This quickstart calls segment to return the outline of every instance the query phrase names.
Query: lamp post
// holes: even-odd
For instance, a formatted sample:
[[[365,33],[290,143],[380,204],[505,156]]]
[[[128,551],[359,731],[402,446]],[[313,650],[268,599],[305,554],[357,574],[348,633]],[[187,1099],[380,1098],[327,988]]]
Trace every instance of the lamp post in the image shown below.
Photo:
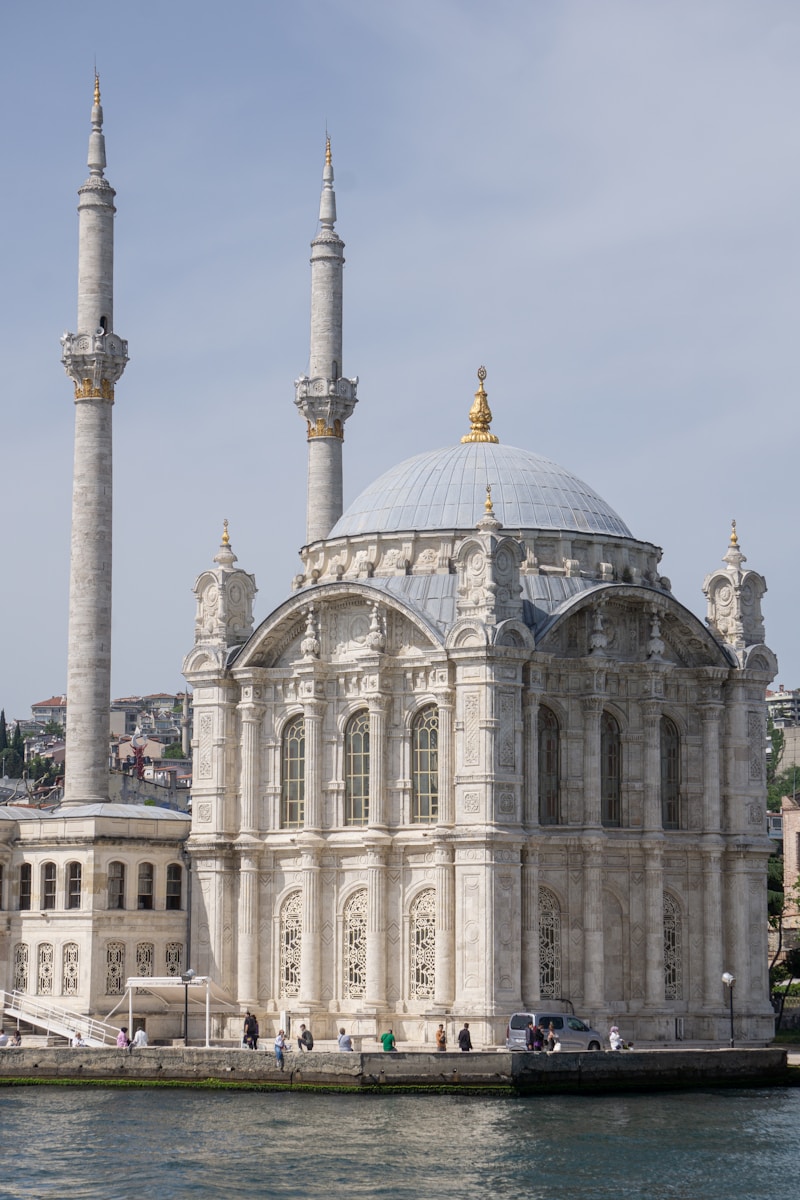
[[[191,968],[181,975],[181,979],[184,985],[184,1046],[188,1047],[188,988],[197,973]]]
[[[734,1024],[733,1001],[733,991],[736,980],[734,975],[726,971],[722,976],[722,982],[728,988],[729,998],[730,1028],[730,1047],[734,1049]]]

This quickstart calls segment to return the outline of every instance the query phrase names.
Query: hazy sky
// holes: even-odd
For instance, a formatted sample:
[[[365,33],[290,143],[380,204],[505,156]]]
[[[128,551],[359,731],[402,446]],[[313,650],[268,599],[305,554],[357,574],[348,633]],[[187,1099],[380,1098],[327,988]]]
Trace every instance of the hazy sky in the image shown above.
[[[534,450],[573,470],[610,502],[637,535],[664,547],[662,566],[680,600],[704,617],[703,578],[723,557],[733,516],[749,566],[767,576],[766,629],[787,686],[800,685],[794,485],[798,455],[798,282],[800,278],[800,7],[795,0],[479,0],[226,0],[137,0],[136,4],[8,0],[0,8],[2,348],[4,405],[0,480],[5,538],[0,701],[10,719],[66,686],[68,560],[74,406],[60,360],[59,334],[76,327],[77,189],[85,179],[95,57],[101,77],[109,179],[117,191],[115,330],[129,341],[130,363],[116,391],[113,695],[181,688],[180,663],[193,642],[193,581],[213,560],[226,516],[240,566],[256,574],[258,621],[288,595],[305,529],[306,430],[293,405],[293,380],[308,368],[309,242],[316,230],[326,123],[332,137],[340,233],[346,243],[344,372],[360,376],[359,404],[345,431],[345,503],[387,467],[421,450],[452,444],[465,432],[479,363],[488,367],[487,389],[500,441]]]

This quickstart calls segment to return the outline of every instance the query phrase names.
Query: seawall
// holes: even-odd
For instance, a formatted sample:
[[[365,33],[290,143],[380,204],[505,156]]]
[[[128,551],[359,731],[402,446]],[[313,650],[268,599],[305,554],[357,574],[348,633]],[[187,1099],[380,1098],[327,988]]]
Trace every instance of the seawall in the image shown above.
[[[27,1048],[0,1050],[0,1085],[41,1082],[219,1086],[317,1088],[360,1090],[380,1089],[491,1091],[508,1094],[622,1092],[702,1088],[800,1085],[797,1068],[789,1068],[784,1048],[609,1052],[545,1054],[499,1052],[347,1053],[333,1052],[287,1053],[284,1071],[279,1070],[271,1052],[253,1052],[237,1049],[150,1047],[130,1053],[115,1049]]]

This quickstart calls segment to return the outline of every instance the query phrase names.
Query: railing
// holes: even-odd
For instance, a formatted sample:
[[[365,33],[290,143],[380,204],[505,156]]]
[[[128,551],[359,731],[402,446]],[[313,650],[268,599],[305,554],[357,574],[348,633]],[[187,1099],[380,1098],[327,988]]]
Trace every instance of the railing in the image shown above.
[[[49,1003],[16,990],[12,992],[0,992],[0,1001],[5,1015],[64,1037],[71,1038],[79,1033],[89,1046],[116,1046],[118,1027]]]

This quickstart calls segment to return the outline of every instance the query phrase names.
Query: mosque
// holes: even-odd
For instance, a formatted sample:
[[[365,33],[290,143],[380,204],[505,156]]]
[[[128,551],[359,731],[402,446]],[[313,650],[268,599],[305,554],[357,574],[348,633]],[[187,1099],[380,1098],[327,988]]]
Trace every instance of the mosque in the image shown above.
[[[640,539],[594,489],[540,454],[498,442],[482,366],[472,404],[453,402],[454,442],[392,467],[345,508],[342,453],[345,424],[356,413],[358,380],[343,374],[343,243],[338,233],[330,141],[326,148],[318,233],[312,242],[310,360],[294,391],[308,446],[307,525],[301,565],[286,601],[255,625],[256,578],[238,565],[226,524],[214,562],[197,578],[194,643],[183,663],[194,706],[192,819],[170,827],[151,810],[125,814],[108,804],[103,761],[95,753],[107,714],[110,601],[110,413],[128,350],[112,323],[113,191],[106,182],[99,86],[93,107],[89,182],[82,188],[78,334],[64,336],[64,361],[76,389],[76,479],[73,514],[67,790],[60,812],[37,818],[27,851],[13,812],[0,824],[10,972],[21,944],[35,965],[44,913],[14,911],[25,857],[36,888],[44,860],[56,863],[55,897],[68,899],[68,859],[91,861],[77,979],[70,994],[59,987],[60,946],[51,944],[51,991],[86,1011],[107,1011],[120,951],[142,976],[196,969],[228,999],[215,1013],[215,1037],[237,1037],[245,1009],[256,1010],[264,1033],[303,1019],[323,1039],[342,1026],[369,1039],[390,1024],[399,1041],[430,1042],[439,1021],[453,1029],[468,1020],[477,1046],[499,1044],[512,1011],[570,1008],[602,1030],[615,1019],[633,1041],[728,1040],[728,1000],[722,973],[734,975],[740,1041],[772,1038],[767,972],[764,694],[778,667],[763,638],[763,577],[747,569],[734,523],[722,564],[705,578],[706,624],[674,598],[656,545]],[[146,933],[114,906],[136,907],[141,863],[155,872]],[[62,847],[71,827],[86,831],[81,846]],[[65,918],[61,935],[78,945]]]

